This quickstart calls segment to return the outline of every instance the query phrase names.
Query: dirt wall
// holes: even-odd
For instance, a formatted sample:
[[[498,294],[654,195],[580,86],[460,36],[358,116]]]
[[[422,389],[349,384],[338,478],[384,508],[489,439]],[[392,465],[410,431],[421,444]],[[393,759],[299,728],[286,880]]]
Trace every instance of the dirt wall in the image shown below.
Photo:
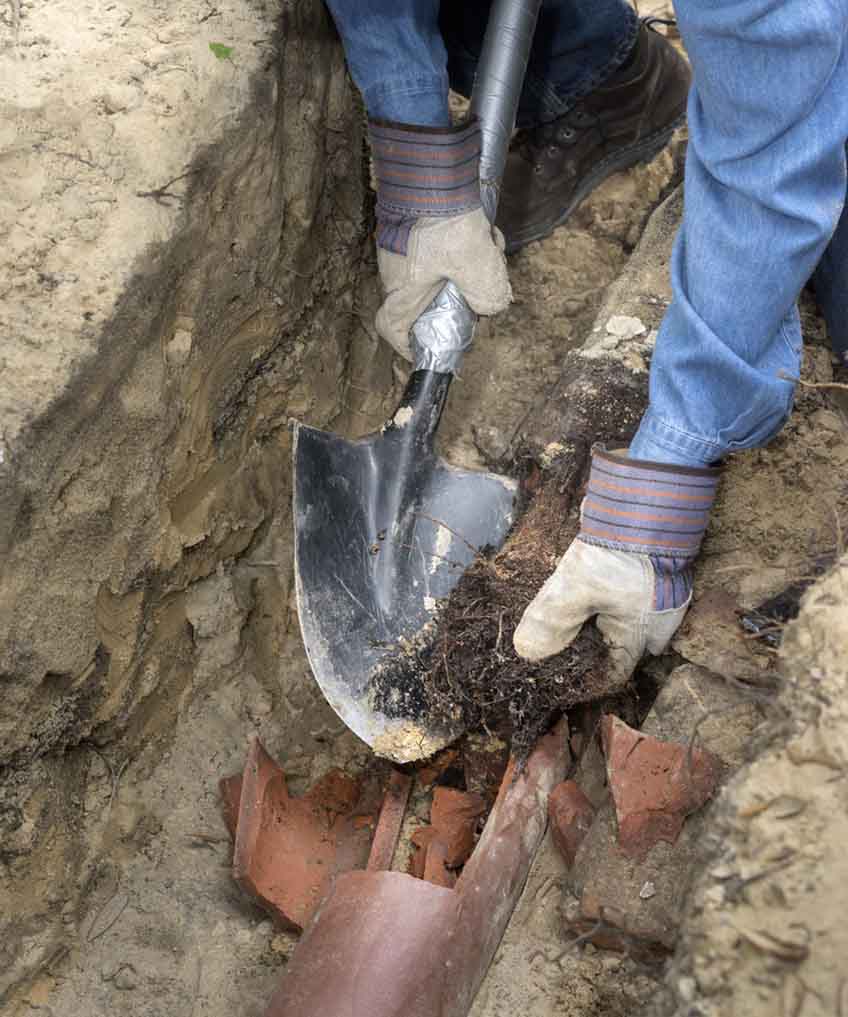
[[[268,647],[288,626],[288,561],[233,570],[266,537],[272,516],[287,513],[290,470],[288,417],[306,414],[318,424],[338,414],[365,228],[361,120],[328,17],[319,0],[276,6],[233,1],[215,6],[191,3],[165,12],[152,5],[21,5],[3,27],[4,160],[12,186],[3,201],[4,271],[0,486],[0,933],[0,993],[42,964],[63,940],[62,924],[85,889],[81,841],[93,836],[82,789],[96,749],[122,735],[122,754],[152,740],[174,723],[179,704],[243,655],[246,627],[265,624]]]
[[[786,629],[782,651],[782,686],[754,761],[742,769],[721,795],[713,811],[709,845],[705,844],[705,863],[693,891],[677,957],[666,982],[668,992],[655,1012],[665,1015],[819,1017],[847,1012],[848,992],[844,964],[848,943],[845,840],[847,835],[845,774],[848,761],[848,557],[843,556],[840,563],[805,595],[800,616]]]

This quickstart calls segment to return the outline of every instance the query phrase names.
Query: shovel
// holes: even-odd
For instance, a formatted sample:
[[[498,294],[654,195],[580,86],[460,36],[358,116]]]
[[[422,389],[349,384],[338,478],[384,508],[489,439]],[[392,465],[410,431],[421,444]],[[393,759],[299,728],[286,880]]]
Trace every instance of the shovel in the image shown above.
[[[513,522],[517,486],[511,479],[495,474],[454,468],[437,456],[433,443],[452,379],[472,341],[476,318],[453,283],[448,282],[412,327],[414,367],[396,412],[380,431],[352,441],[297,422],[293,424],[295,567],[297,605],[303,639],[313,673],[328,702],[348,727],[380,755],[401,763],[427,757],[462,734],[458,718],[431,716],[413,668],[397,664],[425,645],[439,601],[447,597],[467,567],[482,550],[501,546]],[[490,222],[494,222],[499,188],[540,4],[539,0],[494,0],[470,106],[482,123],[481,200]]]

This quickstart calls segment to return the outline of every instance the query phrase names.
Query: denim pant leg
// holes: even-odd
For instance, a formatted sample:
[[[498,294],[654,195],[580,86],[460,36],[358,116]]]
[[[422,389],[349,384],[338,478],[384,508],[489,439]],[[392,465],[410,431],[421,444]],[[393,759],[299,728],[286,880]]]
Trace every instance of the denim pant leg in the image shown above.
[[[817,268],[814,279],[817,298],[824,314],[834,354],[844,366],[848,367],[848,199],[836,230]]]
[[[426,126],[449,126],[447,56],[439,25],[439,0],[326,0],[342,40],[350,74],[362,94],[370,118]]]
[[[673,300],[661,326],[651,367],[649,407],[631,447],[632,457],[694,466],[714,462],[728,451],[765,444],[780,428],[791,408],[794,386],[785,378],[799,375],[801,336],[795,300],[827,248],[839,220],[846,194],[846,143],[848,129],[848,0],[677,0],[678,21],[695,72],[688,113],[690,139],[685,176],[685,213],[672,258]]]
[[[518,126],[533,126],[563,115],[582,97],[594,89],[625,61],[635,42],[639,22],[633,8],[623,0],[543,0],[518,113]],[[492,0],[467,0],[463,2],[443,2],[440,21],[448,55],[448,65],[451,87],[462,95],[470,96]]]

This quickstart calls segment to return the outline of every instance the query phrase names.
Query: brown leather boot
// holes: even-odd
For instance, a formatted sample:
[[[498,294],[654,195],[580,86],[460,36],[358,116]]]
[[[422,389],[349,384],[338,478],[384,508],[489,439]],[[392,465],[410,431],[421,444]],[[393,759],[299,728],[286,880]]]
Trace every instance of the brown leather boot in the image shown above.
[[[608,176],[641,161],[648,161],[665,146],[676,127],[683,122],[691,74],[686,61],[664,37],[642,24],[628,65],[613,74],[605,83],[576,104],[566,115],[548,124],[516,133],[507,160],[497,219],[506,240],[506,250],[510,254],[530,242],[547,236],[558,226],[564,223],[582,200]]]

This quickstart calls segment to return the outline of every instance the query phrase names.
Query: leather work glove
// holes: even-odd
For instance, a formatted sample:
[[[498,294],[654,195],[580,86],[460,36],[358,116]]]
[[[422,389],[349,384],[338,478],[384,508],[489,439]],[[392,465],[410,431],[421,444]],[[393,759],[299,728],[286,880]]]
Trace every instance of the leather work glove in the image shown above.
[[[659,654],[665,649],[684,617],[692,597],[692,565],[700,547],[716,492],[719,470],[711,468],[694,469],[628,459],[625,451],[616,453],[594,449],[587,493],[581,508],[581,529],[555,570],[526,609],[513,637],[516,653],[529,660],[539,660],[562,651],[577,635],[583,623],[593,615],[610,648],[615,671],[628,678],[644,653]]]
[[[477,120],[452,128],[417,127],[371,121],[369,127],[377,184],[377,247],[379,271],[386,295],[376,317],[377,330],[405,359],[412,360],[409,333],[414,322],[448,280],[452,280],[478,315],[492,315],[506,308],[512,297],[503,250],[503,237],[488,221],[481,206],[479,186],[480,130]]]

